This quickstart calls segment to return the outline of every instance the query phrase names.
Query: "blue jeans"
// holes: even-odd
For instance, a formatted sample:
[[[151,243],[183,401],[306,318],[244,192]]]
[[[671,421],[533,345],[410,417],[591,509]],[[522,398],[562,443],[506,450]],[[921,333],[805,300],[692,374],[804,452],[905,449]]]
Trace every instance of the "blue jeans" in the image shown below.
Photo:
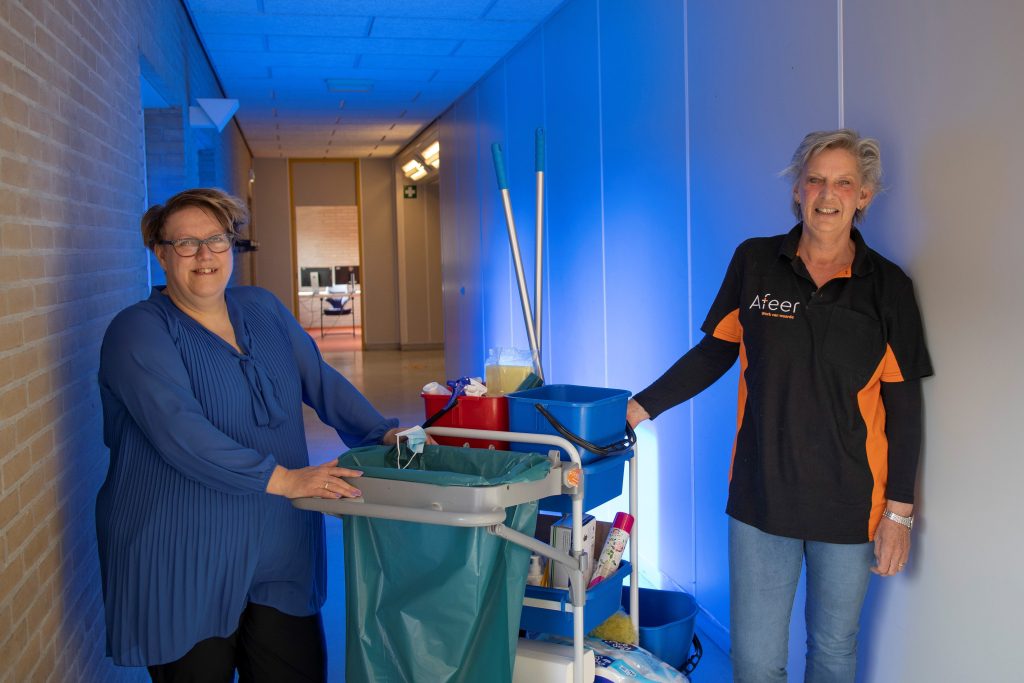
[[[808,541],[771,535],[730,517],[729,534],[732,661],[735,683],[770,683],[787,681],[788,644],[791,612],[803,562],[807,562],[806,618],[808,637],[805,683],[854,683],[856,670],[857,638],[861,610],[868,585],[873,561],[873,543],[842,544]]]

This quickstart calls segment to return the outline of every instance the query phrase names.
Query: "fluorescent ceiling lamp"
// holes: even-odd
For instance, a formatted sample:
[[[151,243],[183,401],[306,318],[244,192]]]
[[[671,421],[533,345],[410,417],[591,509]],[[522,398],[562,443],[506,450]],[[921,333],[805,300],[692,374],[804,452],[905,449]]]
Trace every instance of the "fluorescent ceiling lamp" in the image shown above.
[[[408,177],[414,180],[417,180],[424,177],[429,173],[429,169],[422,164],[419,160],[413,159],[402,166],[403,173]]]
[[[439,168],[439,142],[435,141],[421,152],[421,156],[423,157],[425,163],[435,168]]]

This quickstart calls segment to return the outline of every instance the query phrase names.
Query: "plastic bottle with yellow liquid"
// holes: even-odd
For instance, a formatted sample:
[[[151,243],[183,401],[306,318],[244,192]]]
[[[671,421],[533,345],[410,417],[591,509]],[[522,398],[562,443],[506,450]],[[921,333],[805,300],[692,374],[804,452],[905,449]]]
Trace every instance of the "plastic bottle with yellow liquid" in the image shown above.
[[[515,392],[532,371],[533,367],[531,353],[525,350],[510,348],[493,348],[489,350],[485,370],[485,379],[488,391],[487,396],[499,396]]]

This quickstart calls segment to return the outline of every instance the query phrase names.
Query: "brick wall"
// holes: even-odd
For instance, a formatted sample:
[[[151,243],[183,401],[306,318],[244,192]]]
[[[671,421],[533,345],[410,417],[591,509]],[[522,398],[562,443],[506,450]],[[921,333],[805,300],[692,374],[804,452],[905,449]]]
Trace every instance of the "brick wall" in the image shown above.
[[[144,671],[114,667],[104,655],[103,615],[94,526],[95,495],[106,473],[108,454],[102,442],[100,404],[95,380],[101,336],[114,313],[146,295],[146,255],[139,236],[138,221],[146,200],[144,130],[139,83],[140,61],[156,75],[172,108],[185,108],[197,97],[221,96],[178,0],[63,0],[58,3],[3,0],[0,8],[0,422],[0,681],[92,681],[145,680]],[[233,124],[220,137],[217,161],[220,185],[245,197],[248,155]],[[193,184],[198,176],[197,141],[184,128],[182,185]]]
[[[188,185],[186,161],[184,116],[181,107],[143,108],[146,172],[146,206],[163,202]],[[166,285],[166,279],[154,254],[150,252],[147,256],[149,261],[150,285]]]
[[[146,164],[147,194],[147,204],[162,202],[189,184],[188,170],[186,161],[185,116],[181,107],[143,109]]]
[[[332,268],[337,265],[359,265],[360,261],[359,251],[358,206],[295,206],[297,260],[300,267],[328,267]]]

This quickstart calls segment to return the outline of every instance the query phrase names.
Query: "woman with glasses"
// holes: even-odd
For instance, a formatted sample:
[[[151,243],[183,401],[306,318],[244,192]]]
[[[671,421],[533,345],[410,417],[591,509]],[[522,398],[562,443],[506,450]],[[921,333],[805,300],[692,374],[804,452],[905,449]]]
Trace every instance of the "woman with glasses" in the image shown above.
[[[326,595],[325,541],[322,515],[293,508],[288,499],[313,496],[335,498],[359,496],[359,491],[341,479],[361,473],[327,464],[310,467],[303,425],[302,403],[306,403],[351,446],[394,442],[398,421],[383,418],[347,380],[323,361],[314,342],[273,294],[255,287],[228,287],[233,265],[232,244],[249,219],[241,201],[215,189],[192,189],[147,210],[142,220],[142,236],[166,273],[167,286],[154,288],[149,298],[122,311],[110,324],[102,345],[99,378],[104,417],[104,439],[110,450],[109,472],[97,498],[97,528],[106,613],[107,651],[120,666],[146,666],[155,681],[231,681],[237,668],[243,680],[324,681],[325,649],[319,612]]]

